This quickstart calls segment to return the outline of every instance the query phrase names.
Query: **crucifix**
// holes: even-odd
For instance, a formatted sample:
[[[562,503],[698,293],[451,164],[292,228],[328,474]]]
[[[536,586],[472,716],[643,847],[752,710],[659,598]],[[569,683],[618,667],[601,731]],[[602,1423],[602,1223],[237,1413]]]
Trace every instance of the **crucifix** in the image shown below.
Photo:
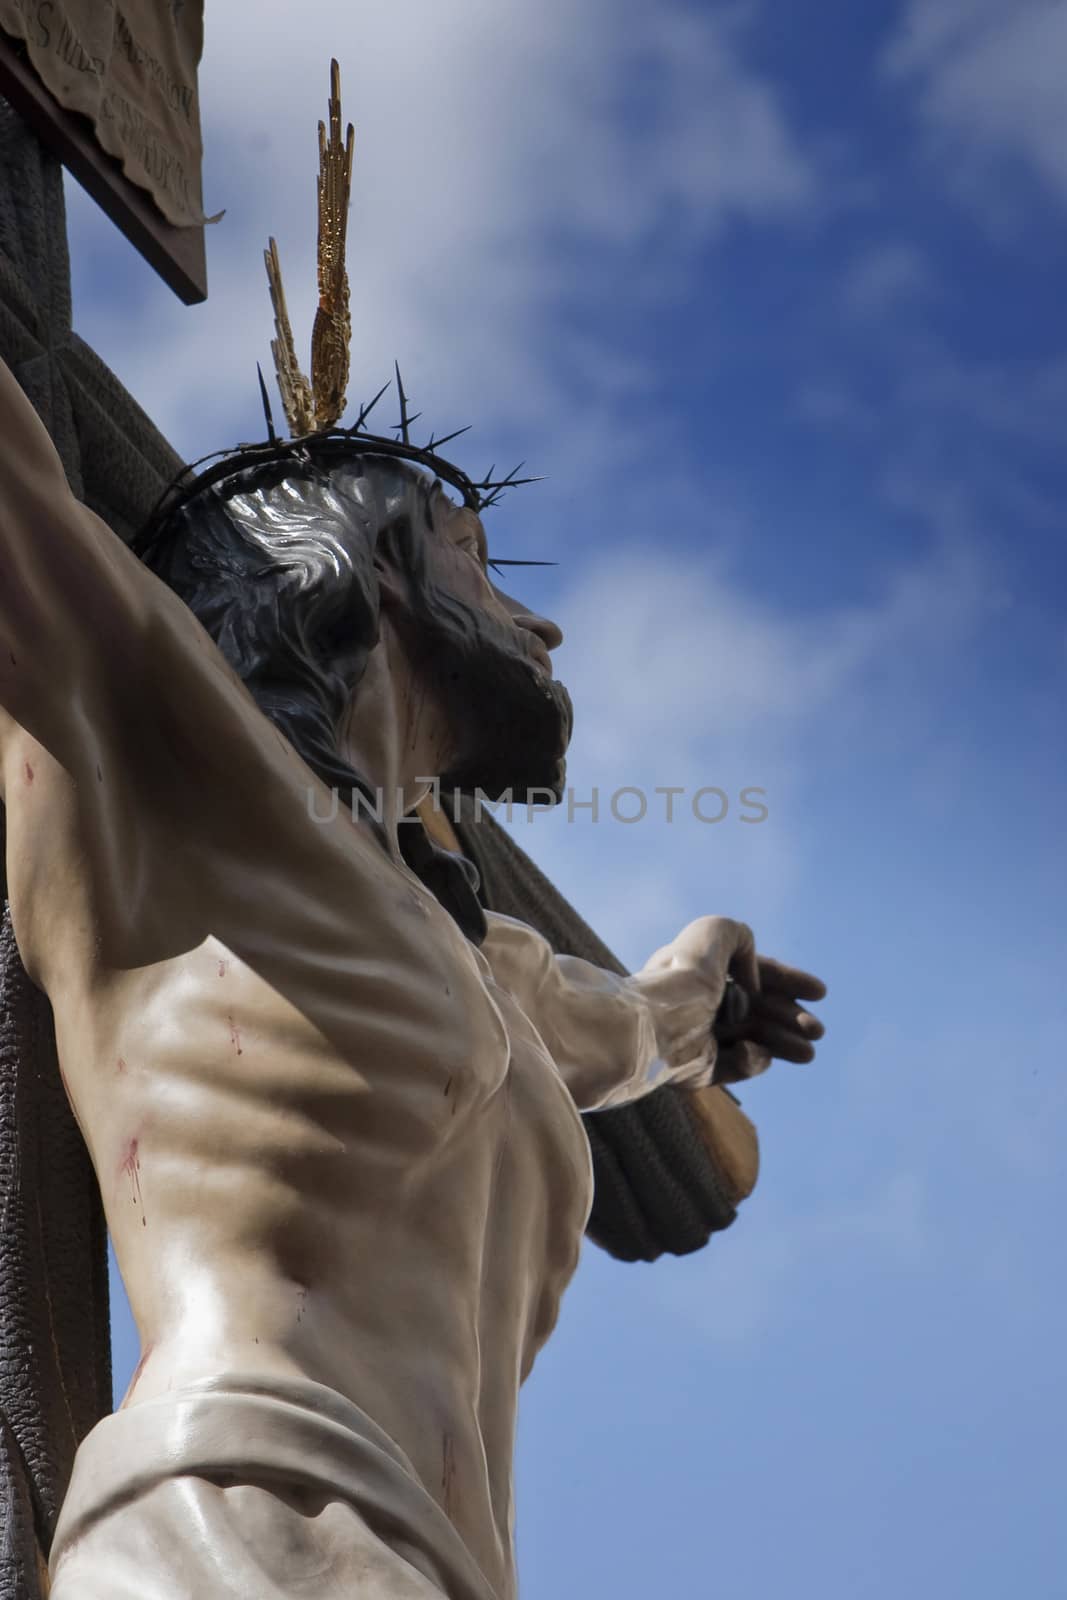
[[[0,1186],[7,1226],[0,1263],[0,1505],[7,1533],[0,1557],[0,1600],[37,1600],[46,1593],[43,1565],[77,1445],[110,1406],[105,1234],[95,1179],[60,1081],[49,1004],[22,968],[9,914],[0,933]],[[26,98],[0,109],[0,350],[58,447],[73,493],[129,542],[182,464],[179,458],[106,367],[72,330],[60,160],[77,165],[69,135],[50,136],[63,117],[28,112]],[[756,1179],[754,1131],[725,1090],[663,1088],[630,1105],[587,1113],[583,1124],[592,1151],[595,1193],[587,1231],[594,1241],[625,1260],[696,1250],[729,1222]],[[537,930],[553,949],[618,973],[622,967],[504,831],[467,806],[456,823],[428,815],[428,831],[476,862],[483,906]],[[185,298],[196,273],[188,264],[175,271],[175,288]],[[165,8],[176,22],[187,8],[178,0]],[[144,226],[166,240],[166,220]]]

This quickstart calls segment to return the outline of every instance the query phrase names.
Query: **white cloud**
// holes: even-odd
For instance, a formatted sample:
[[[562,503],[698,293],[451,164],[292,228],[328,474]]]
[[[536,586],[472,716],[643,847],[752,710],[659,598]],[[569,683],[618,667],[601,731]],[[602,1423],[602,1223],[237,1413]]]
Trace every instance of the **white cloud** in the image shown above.
[[[836,602],[798,614],[759,595],[724,555],[678,552],[661,543],[624,543],[613,555],[600,550],[576,572],[555,613],[566,634],[556,664],[576,703],[576,729],[567,772],[578,805],[569,817],[566,804],[531,821],[518,812],[512,832],[625,962],[637,964],[695,914],[720,911],[752,922],[763,950],[797,950],[807,910],[797,887],[811,853],[803,844],[814,775],[844,746],[883,762],[895,748],[926,795],[931,783],[926,765],[938,748],[936,685],[1001,598],[982,544],[944,512],[941,536],[923,559],[888,569],[864,603]],[[642,790],[648,809],[641,821],[622,823],[611,812],[611,796],[622,786]],[[722,788],[729,808],[720,823],[702,822],[693,813],[693,795],[704,786]],[[765,791],[766,821],[745,823],[740,793],[750,787]],[[666,786],[683,788],[668,824]],[[597,823],[582,806],[596,788],[600,804]],[[635,815],[640,802],[628,795],[617,802],[622,814]],[[709,795],[699,804],[712,817],[723,803]],[[663,504],[665,525],[673,525],[670,503]]]
[[[814,171],[790,133],[770,86],[745,65],[738,30],[673,0],[653,13],[635,3],[593,0],[578,14],[560,0],[502,8],[485,0],[353,9],[348,0],[326,0],[299,15],[278,0],[233,0],[209,10],[202,77],[206,204],[228,214],[209,235],[211,295],[207,306],[188,311],[143,275],[136,312],[88,286],[78,296],[77,324],[181,449],[191,454],[219,445],[256,424],[255,360],[269,356],[270,319],[261,252],[269,234],[277,235],[299,347],[308,345],[313,311],[315,126],[324,109],[330,53],[341,60],[346,114],[357,124],[357,157],[349,236],[354,313],[352,398],[373,394],[399,356],[410,388],[436,427],[493,417],[497,432],[550,433],[578,396],[592,402],[627,382],[625,314],[602,376],[588,335],[574,353],[552,331],[558,310],[604,303],[655,291],[649,256],[663,265],[663,281],[682,269],[690,246],[732,217],[788,219],[803,211],[817,191]],[[89,285],[126,257],[87,202],[72,201],[72,247]]]
[[[843,604],[795,615],[749,591],[722,558],[631,546],[595,556],[567,594],[560,618],[568,642],[560,653],[561,673],[581,686],[582,717],[595,729],[588,735],[587,754],[613,770],[622,770],[634,751],[654,749],[659,760],[688,769],[688,752],[705,741],[729,741],[742,749],[755,728],[761,741],[786,725],[798,731],[846,701],[867,700],[866,669],[916,651],[939,650],[972,626],[992,600],[983,558],[962,529],[958,538],[948,537],[922,562],[887,573],[877,598],[864,605]]]
[[[1067,7],[1044,0],[911,0],[903,23],[885,58],[889,76],[916,85],[920,118],[947,173],[994,218],[1011,199],[1002,184],[1004,158],[1021,161],[1062,199],[1067,199],[1067,100],[1063,93],[1063,68],[1067,55]]]

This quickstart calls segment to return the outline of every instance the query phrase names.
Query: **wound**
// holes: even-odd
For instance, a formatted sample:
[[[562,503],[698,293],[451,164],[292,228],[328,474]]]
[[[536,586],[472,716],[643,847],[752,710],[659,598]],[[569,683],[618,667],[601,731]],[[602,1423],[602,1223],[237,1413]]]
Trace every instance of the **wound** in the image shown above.
[[[24,766],[25,781],[27,785],[31,785],[34,781],[34,771],[29,762],[26,762]]]
[[[140,1208],[142,1225],[146,1225],[140,1179],[140,1159],[138,1151],[138,1138],[132,1138],[129,1142],[120,1170],[129,1179],[131,1186],[131,1198],[134,1204]]]
[[[143,1373],[154,1348],[153,1342],[149,1342],[144,1349],[135,1368],[129,1384],[119,1408],[122,1409],[127,1403]]]
[[[240,1056],[243,1052],[243,1048],[241,1042],[240,1030],[234,1021],[232,1015],[228,1017],[228,1021],[230,1036],[230,1041],[236,1055]]]
[[[219,978],[225,977],[228,970],[229,964],[228,960],[220,959],[218,963],[218,974]]]
[[[121,1057],[117,1058],[116,1069],[119,1074],[125,1074],[128,1070],[128,1065],[125,1059]]]
[[[130,1387],[131,1391],[141,1377],[154,1348],[153,1344],[149,1342],[142,1353],[132,1376]]]

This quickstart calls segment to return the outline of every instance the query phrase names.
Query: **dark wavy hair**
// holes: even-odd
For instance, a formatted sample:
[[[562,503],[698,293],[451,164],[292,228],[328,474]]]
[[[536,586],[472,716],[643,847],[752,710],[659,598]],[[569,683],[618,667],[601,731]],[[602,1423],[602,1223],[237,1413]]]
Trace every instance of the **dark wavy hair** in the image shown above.
[[[282,731],[313,772],[350,804],[356,791],[370,802],[371,816],[361,807],[361,819],[385,842],[384,831],[374,817],[375,794],[364,776],[344,761],[338,750],[338,728],[378,638],[380,600],[374,557],[379,550],[408,582],[414,620],[424,615],[450,627],[458,641],[473,640],[478,628],[470,610],[431,581],[425,542],[432,531],[432,500],[441,487],[411,464],[390,457],[353,451],[350,442],[327,440],[271,459],[233,460],[232,470],[215,470],[157,515],[134,544],[143,562],[185,601],[248,689],[259,708]],[[486,923],[476,896],[477,874],[471,862],[438,848],[417,822],[398,829],[404,858],[476,943],[484,937]]]

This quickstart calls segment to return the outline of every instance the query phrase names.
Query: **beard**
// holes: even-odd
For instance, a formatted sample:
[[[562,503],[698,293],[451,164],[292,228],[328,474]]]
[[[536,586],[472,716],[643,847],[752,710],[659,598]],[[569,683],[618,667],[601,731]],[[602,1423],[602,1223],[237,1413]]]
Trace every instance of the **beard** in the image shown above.
[[[517,648],[515,635],[491,617],[455,602],[448,609],[462,615],[448,621],[423,614],[417,625],[418,657],[425,679],[439,696],[454,736],[455,754],[440,777],[441,792],[479,790],[487,800],[497,801],[507,794],[517,803],[559,803],[565,791],[566,756],[573,725],[573,707],[568,691]]]

